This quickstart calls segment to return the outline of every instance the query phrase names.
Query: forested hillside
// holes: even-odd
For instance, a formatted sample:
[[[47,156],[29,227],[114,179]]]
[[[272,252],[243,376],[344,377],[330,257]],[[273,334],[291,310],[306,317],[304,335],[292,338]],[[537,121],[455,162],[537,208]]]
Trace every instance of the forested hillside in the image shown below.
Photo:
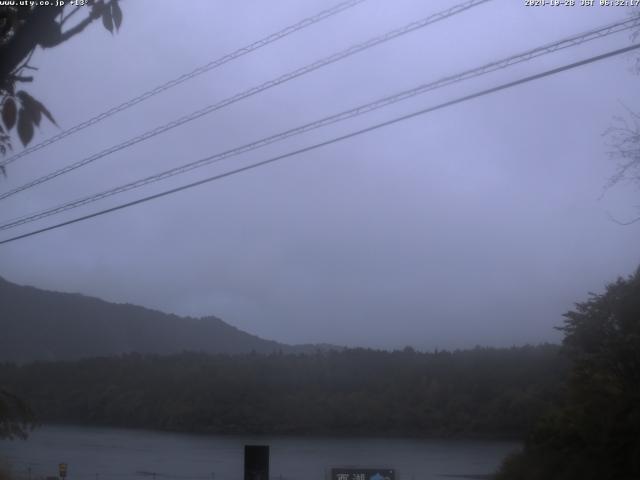
[[[565,369],[565,359],[558,355],[558,346],[547,345],[506,349],[479,348],[468,351],[419,353],[409,349],[393,352],[358,349],[324,352],[308,355],[210,355],[190,353],[169,356],[127,355],[115,358],[88,359],[74,362],[38,363],[21,366],[6,364],[0,366],[0,383],[29,401],[40,421],[139,427],[198,432],[257,433],[416,435],[490,435],[521,436],[556,397]]]
[[[640,478],[640,267],[633,275],[610,284],[604,294],[592,294],[590,299],[577,304],[576,309],[565,314],[563,352],[572,361],[559,402],[537,420],[526,440],[524,450],[510,457],[503,465],[499,476],[499,480],[544,480],[551,479],[574,480],[630,480]]]
[[[252,351],[267,353],[281,350],[287,352],[310,352],[323,347],[312,345],[292,346],[260,338],[242,331],[213,316],[199,319],[180,317],[141,307],[127,304],[116,304],[83,295],[47,291],[14,284],[0,278],[0,361],[26,362],[37,360],[64,360],[113,355],[131,352],[165,354],[178,353],[186,350],[213,353],[248,353]]]

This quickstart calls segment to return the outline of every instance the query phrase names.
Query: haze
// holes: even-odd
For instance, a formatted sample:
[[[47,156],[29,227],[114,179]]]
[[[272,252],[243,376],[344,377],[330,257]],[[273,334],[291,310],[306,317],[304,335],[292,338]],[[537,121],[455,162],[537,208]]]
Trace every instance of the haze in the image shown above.
[[[620,187],[600,195],[614,168],[603,133],[628,106],[637,109],[638,76],[630,72],[634,58],[624,55],[469,102],[261,168],[139,206],[0,247],[0,275],[11,281],[53,290],[77,292],[189,316],[215,315],[248,332],[287,343],[327,343],[392,348],[410,345],[422,349],[556,342],[563,313],[620,275],[630,274],[640,262],[638,243],[640,222],[625,228],[611,221],[606,213],[623,220],[634,216],[638,190]],[[395,40],[275,88],[3,201],[0,214],[5,220],[104,189],[254,140],[389,94],[626,17],[628,10],[613,8],[525,8],[522,3],[498,0]],[[327,7],[325,1],[161,2],[125,2],[123,27],[114,37],[98,24],[53,50],[37,51],[31,63],[40,69],[28,91],[47,106],[63,129]],[[197,78],[10,165],[0,188],[5,190],[346,47],[447,7],[447,1],[421,2],[372,0]],[[258,160],[510,80],[630,44],[628,31],[418,97],[398,105],[294,139],[57,217],[70,218]],[[35,143],[60,131],[44,121]]]

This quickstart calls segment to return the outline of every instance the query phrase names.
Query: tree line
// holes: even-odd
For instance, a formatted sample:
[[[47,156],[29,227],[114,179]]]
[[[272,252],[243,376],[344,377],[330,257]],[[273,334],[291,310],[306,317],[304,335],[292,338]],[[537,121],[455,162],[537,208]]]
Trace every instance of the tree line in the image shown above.
[[[535,419],[556,401],[567,362],[554,344],[503,349],[482,348],[460,351],[417,352],[410,348],[393,352],[364,349],[349,349],[341,351],[319,351],[314,354],[274,354],[216,355],[188,352],[166,356],[131,354],[66,362],[38,362],[24,365],[0,364],[0,383],[29,402],[37,421],[133,427],[195,432],[235,433],[434,436],[459,436],[480,435],[519,437],[525,434]]]

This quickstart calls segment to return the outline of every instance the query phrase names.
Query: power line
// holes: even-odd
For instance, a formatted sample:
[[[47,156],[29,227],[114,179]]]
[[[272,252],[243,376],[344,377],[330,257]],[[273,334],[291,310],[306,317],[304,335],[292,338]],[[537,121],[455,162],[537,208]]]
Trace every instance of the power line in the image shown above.
[[[154,96],[189,80],[197,76],[217,68],[229,62],[277,41],[300,30],[322,21],[368,0],[348,0],[304,19],[279,31],[234,51],[195,69],[190,72],[168,81],[133,98],[80,123],[20,152],[1,162],[0,166],[5,166],[19,159],[97,123],[115,114],[125,110]]]
[[[470,0],[383,34],[329,56],[254,87],[214,104],[208,106],[161,126],[155,128],[140,135],[62,168],[0,195],[1,200],[70,172],[106,156],[131,146],[218,110],[244,99],[333,63],[434,23],[458,14],[492,0]]]
[[[439,79],[374,101],[303,125],[262,139],[161,172],[114,188],[78,199],[38,212],[22,216],[8,221],[0,226],[0,231],[13,228],[104,199],[108,197],[150,184],[177,175],[263,147],[282,140],[367,113],[413,97],[417,95],[489,73],[573,46],[636,27],[640,24],[640,19],[627,19],[565,38],[561,40],[519,53],[488,64]]]
[[[455,99],[383,122],[325,141],[246,166],[155,194],[53,225],[0,241],[1,245],[29,237],[113,212],[150,201],[201,185],[215,181],[235,174],[250,170],[313,150],[339,142],[407,120],[422,115],[484,96],[572,69],[632,51],[640,48],[640,44],[636,44],[612,51],[583,60],[539,73]]]

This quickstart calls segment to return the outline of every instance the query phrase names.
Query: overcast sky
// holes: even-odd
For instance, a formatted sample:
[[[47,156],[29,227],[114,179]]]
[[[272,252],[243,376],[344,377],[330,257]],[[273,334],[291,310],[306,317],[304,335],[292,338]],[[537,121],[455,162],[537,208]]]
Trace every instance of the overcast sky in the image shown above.
[[[561,314],[618,276],[630,274],[640,263],[640,223],[623,228],[606,217],[631,218],[639,190],[622,186],[600,198],[605,182],[615,172],[603,132],[627,106],[638,109],[639,76],[631,74],[632,57],[621,56],[456,106],[146,204],[0,247],[0,275],[11,281],[47,289],[81,293],[185,315],[214,315],[250,333],[289,343],[316,342],[380,347],[455,348],[483,345],[501,346],[559,340]],[[73,199],[230,148],[374,99],[625,17],[629,10],[609,7],[524,7],[524,1],[496,0],[270,90],[3,201],[0,216],[4,220]],[[202,0],[179,2],[140,0],[122,3],[124,21],[120,32],[112,36],[98,23],[62,46],[34,54],[35,82],[26,89],[48,106],[63,129],[338,2],[329,0],[217,2]],[[10,165],[4,191],[164,123],[354,44],[452,5],[450,1],[368,0],[363,4],[197,78]],[[629,44],[628,31],[418,97],[386,109],[342,123],[4,234],[2,238],[250,163],[468,93]],[[57,127],[45,123],[36,135],[36,142],[58,133]]]

